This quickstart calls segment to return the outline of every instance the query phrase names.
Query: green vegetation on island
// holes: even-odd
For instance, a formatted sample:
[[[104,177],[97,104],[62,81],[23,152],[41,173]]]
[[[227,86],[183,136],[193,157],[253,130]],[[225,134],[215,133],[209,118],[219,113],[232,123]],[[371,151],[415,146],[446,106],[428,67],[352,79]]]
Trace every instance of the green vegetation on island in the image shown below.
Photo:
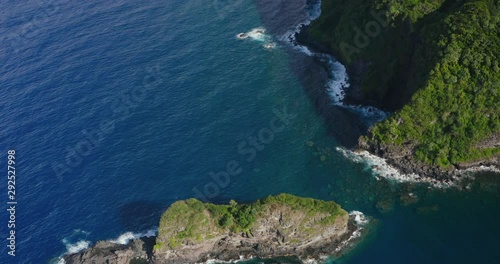
[[[325,255],[340,255],[349,249],[348,243],[353,243],[352,237],[354,233],[359,231],[350,215],[334,202],[299,197],[288,194],[282,194],[261,199],[247,204],[239,204],[231,200],[229,204],[217,205],[210,203],[204,203],[196,199],[190,199],[175,202],[163,213],[156,237],[143,237],[131,240],[126,244],[119,244],[109,241],[102,241],[87,250],[65,256],[64,260],[68,263],[162,263],[168,264],[183,263],[203,263],[215,259],[224,262],[232,262],[236,260],[257,258],[264,259],[283,257],[290,259],[320,260]]]
[[[497,140],[500,130],[500,0],[494,0],[350,0],[323,0],[322,16],[311,25],[310,34],[319,41],[328,45],[347,66],[362,69],[361,88],[365,100],[374,102],[396,111],[391,117],[373,127],[368,135],[361,140],[377,145],[391,145],[406,149],[419,161],[442,168],[483,160],[500,155],[500,149]]]
[[[243,233],[250,237],[255,224],[259,222],[262,227],[262,222],[276,212],[287,212],[283,219],[291,218],[291,222],[298,221],[296,233],[301,235],[314,234],[321,231],[321,226],[333,226],[338,216],[347,216],[347,212],[342,209],[338,204],[330,201],[324,201],[308,198],[303,198],[287,194],[281,194],[276,196],[270,196],[249,204],[239,204],[233,201],[226,205],[217,205],[209,203],[204,203],[196,199],[190,199],[176,202],[170,206],[161,218],[155,250],[167,248],[175,249],[182,245],[202,243],[203,241],[233,233]]]

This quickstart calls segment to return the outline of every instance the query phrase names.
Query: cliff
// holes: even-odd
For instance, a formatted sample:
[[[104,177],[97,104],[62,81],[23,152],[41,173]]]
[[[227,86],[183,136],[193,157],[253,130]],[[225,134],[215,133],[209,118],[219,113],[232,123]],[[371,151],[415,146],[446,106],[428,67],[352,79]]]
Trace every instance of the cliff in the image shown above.
[[[356,229],[347,212],[334,203],[282,194],[262,199],[250,204],[238,204],[233,201],[228,205],[216,205],[192,199],[173,203],[162,216],[154,247],[144,238],[132,241],[127,245],[118,245],[108,242],[101,242],[86,251],[66,256],[65,263],[162,263],[202,263],[212,259],[228,261],[255,258],[267,258],[291,256],[301,259],[318,259],[322,256],[337,254]]]
[[[312,23],[307,33],[316,45],[327,49],[348,67],[354,85],[348,90],[347,103],[371,104],[395,112],[391,117],[371,128],[368,134],[360,139],[358,147],[385,158],[402,171],[443,179],[448,178],[458,169],[481,165],[500,166],[500,107],[500,0],[420,0],[416,1],[378,0],[323,0],[321,17]]]

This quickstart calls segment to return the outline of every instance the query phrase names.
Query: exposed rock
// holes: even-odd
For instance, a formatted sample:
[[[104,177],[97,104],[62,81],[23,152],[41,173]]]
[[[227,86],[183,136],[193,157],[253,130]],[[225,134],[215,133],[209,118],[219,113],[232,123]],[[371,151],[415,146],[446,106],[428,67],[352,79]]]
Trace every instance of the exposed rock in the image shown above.
[[[151,259],[152,255],[152,251],[155,241],[154,237],[144,237],[130,241],[127,245],[118,244],[107,241],[101,241],[91,248],[85,251],[65,256],[64,259],[66,263],[90,264],[104,263],[108,264],[135,263],[135,264],[148,263]]]
[[[154,238],[143,238],[131,241],[128,245],[120,245],[109,242],[99,242],[93,247],[83,252],[66,256],[65,263],[99,263],[114,264],[147,263],[158,264],[203,263],[211,259],[227,261],[255,258],[296,257],[303,260],[319,259],[324,256],[338,254],[357,228],[347,212],[334,203],[282,194],[247,205],[238,205],[234,201],[227,205],[204,204],[194,199],[174,203],[162,217],[155,246],[153,250]],[[227,219],[227,212],[232,212],[239,217],[246,211],[255,219],[248,229],[242,230],[234,222],[221,220]],[[242,221],[242,217],[233,220]]]
[[[387,145],[365,140],[365,138],[361,137],[358,143],[358,149],[366,150],[373,154],[385,159],[388,164],[396,168],[403,174],[415,174],[424,177],[428,177],[442,181],[453,181],[456,177],[461,175],[457,171],[475,168],[481,166],[492,166],[500,169],[500,157],[496,156],[486,159],[473,162],[455,164],[451,167],[446,168],[430,165],[420,161],[416,160],[413,154],[414,150],[414,145],[410,143],[404,144],[403,146]]]

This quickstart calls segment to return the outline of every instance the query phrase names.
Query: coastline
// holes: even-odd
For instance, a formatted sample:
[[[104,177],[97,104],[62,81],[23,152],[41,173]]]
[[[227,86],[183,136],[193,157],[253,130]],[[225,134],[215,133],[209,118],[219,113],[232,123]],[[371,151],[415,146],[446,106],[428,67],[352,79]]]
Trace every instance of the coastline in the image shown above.
[[[435,188],[442,189],[455,187],[460,188],[466,188],[467,184],[461,184],[467,179],[473,179],[477,173],[490,172],[500,175],[500,169],[494,166],[481,165],[468,168],[458,169],[449,174],[449,177],[445,179],[436,179],[436,178],[423,175],[424,176],[411,172],[403,172],[395,166],[388,160],[373,154],[365,150],[350,150],[342,148],[335,149],[348,159],[357,163],[365,164],[367,168],[371,170],[377,179],[384,178],[389,180],[393,180],[397,182],[424,183],[429,185]]]
[[[201,202],[195,199],[179,201],[171,205],[163,215],[157,235],[144,233],[138,238],[126,234],[115,240],[101,241],[83,251],[63,256],[58,263],[111,263],[150,263],[154,264],[187,263],[235,263],[248,260],[259,259],[294,258],[300,263],[320,263],[328,258],[341,256],[351,249],[364,235],[364,230],[371,221],[359,211],[348,213],[332,201],[324,201],[283,194],[262,199],[250,204],[239,205],[233,201],[228,205],[217,205]],[[249,229],[238,231],[242,215],[251,208],[251,214],[255,217]],[[237,217],[231,227],[226,227],[227,210]],[[191,229],[194,237],[185,234]]]
[[[290,56],[291,60],[290,67],[293,73],[298,77],[318,116],[323,119],[329,134],[344,146],[350,148],[356,148],[359,137],[365,134],[373,123],[387,118],[387,113],[379,109],[372,104],[356,100],[353,92],[358,90],[351,84],[357,80],[352,78],[353,72],[338,61],[331,55],[332,51],[318,43],[306,42],[302,40],[307,33],[307,29],[312,22],[321,15],[321,0],[316,0],[303,1],[302,12],[307,14],[293,24],[288,21],[286,29],[276,29],[275,16],[267,17],[268,14],[262,14],[263,25]],[[339,126],[345,129],[338,130]],[[279,12],[287,12],[287,9]]]
[[[406,149],[403,147],[392,146],[374,145],[363,140],[363,135],[369,135],[369,131],[367,128],[359,137],[355,145],[343,145],[350,150],[339,150],[343,155],[352,159],[353,156],[361,157],[365,159],[364,163],[373,163],[374,160],[383,159],[383,164],[386,168],[382,170],[378,169],[382,165],[373,167],[374,173],[386,178],[401,181],[423,182],[430,183],[434,186],[451,186],[458,182],[463,178],[472,178],[476,172],[481,172],[486,171],[500,174],[500,158],[496,157],[459,164],[455,164],[448,168],[444,168],[423,163],[415,159],[411,149]],[[346,69],[348,81],[348,85],[343,87],[342,105],[349,107],[372,107],[382,109],[386,108],[382,104],[363,98],[361,87],[362,76],[366,70],[366,65],[360,61],[349,66],[339,61]],[[309,33],[310,25],[311,22],[299,25],[293,37],[293,41],[298,45],[304,46],[310,53],[319,56],[322,54],[333,57],[336,60],[341,57],[337,52],[313,38]],[[351,151],[351,154],[346,154],[346,151]],[[381,164],[380,160],[375,163]]]
[[[90,263],[101,260],[105,263],[115,264],[130,263],[172,264],[191,263],[182,261],[174,260],[166,262],[160,258],[156,257],[153,252],[155,241],[158,236],[145,236],[132,239],[125,244],[121,244],[117,243],[112,240],[106,241],[100,241],[90,247],[78,252],[62,256],[57,263],[59,264]],[[353,247],[362,237],[362,233],[363,227],[355,223],[355,218],[360,216],[357,214],[350,217],[349,230],[337,240],[320,243],[307,249],[309,255],[305,257],[296,256],[296,252],[281,252],[277,254],[259,255],[248,253],[241,253],[241,251],[225,252],[219,255],[210,255],[200,261],[192,263],[201,264],[237,263],[259,259],[265,260],[294,259],[300,263],[322,263],[327,259],[333,256],[340,256]]]

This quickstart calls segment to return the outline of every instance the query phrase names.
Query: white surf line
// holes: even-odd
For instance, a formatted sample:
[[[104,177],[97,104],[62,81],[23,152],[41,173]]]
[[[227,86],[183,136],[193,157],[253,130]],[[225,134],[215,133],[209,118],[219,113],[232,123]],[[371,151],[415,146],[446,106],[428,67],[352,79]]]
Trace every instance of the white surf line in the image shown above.
[[[211,264],[220,263],[229,264],[243,262],[250,261],[256,258],[255,256],[250,256],[247,258],[246,258],[243,256],[239,256],[240,259],[236,260],[229,260],[227,261],[215,259],[210,259],[205,262],[197,263],[195,264]]]
[[[90,248],[92,243],[89,241],[84,239],[78,241],[74,243],[70,243],[68,238],[64,238],[62,241],[66,248],[66,252],[59,257],[57,264],[65,264],[64,256],[72,254],[78,253],[85,250]],[[115,239],[105,240],[115,244],[126,245],[131,241],[143,237],[149,237],[156,236],[158,229],[154,228],[143,232],[138,233],[128,232],[124,233],[119,236]],[[84,231],[80,231],[87,235],[90,233]]]
[[[353,240],[362,236],[362,231],[364,228],[369,222],[369,220],[362,212],[358,211],[351,211],[350,213],[349,211],[349,216],[353,219],[357,228],[351,235],[347,240],[343,241],[340,245],[336,247],[335,252],[336,253],[337,253],[343,250],[352,244]]]
[[[157,228],[152,228],[154,229],[148,230],[149,231],[139,233],[127,232],[121,235],[117,238],[113,240],[110,240],[108,241],[116,244],[126,245],[132,240],[137,239],[143,237],[152,237],[157,235]]]
[[[399,170],[388,164],[386,160],[370,153],[367,151],[351,151],[337,146],[336,150],[342,154],[348,159],[357,163],[361,163],[366,165],[366,168],[371,170],[373,175],[378,179],[381,177],[399,182],[407,182],[418,183],[416,182],[429,183],[435,187],[442,188],[447,188],[452,186],[452,183],[444,183],[431,178],[425,177],[421,177],[416,174],[402,174]]]
[[[309,10],[309,17],[303,22],[298,24],[294,29],[287,31],[284,35],[278,38],[283,42],[290,44],[292,48],[309,56],[316,56],[325,61],[328,65],[330,69],[330,79],[326,85],[326,88],[331,99],[333,105],[345,108],[357,113],[364,117],[369,118],[375,122],[383,121],[387,117],[387,113],[373,106],[351,105],[344,104],[345,93],[345,89],[350,87],[349,78],[345,66],[336,60],[329,54],[316,53],[311,51],[307,46],[300,45],[297,41],[296,36],[304,26],[310,25],[312,21],[318,18],[321,14],[321,1],[318,0]]]
[[[367,151],[352,151],[339,147],[335,148],[348,159],[357,163],[362,163],[366,165],[366,168],[371,170],[374,176],[378,179],[380,177],[398,182],[426,183],[436,188],[446,188],[455,187],[463,180],[467,178],[473,178],[475,173],[480,172],[493,172],[500,173],[500,168],[493,166],[480,166],[456,171],[452,177],[453,181],[447,182],[443,182],[430,177],[421,176],[413,173],[411,174],[404,174],[394,167],[388,164],[386,160],[370,153]]]
[[[362,212],[358,211],[351,211],[350,213],[349,211],[349,216],[353,217],[356,224],[356,225],[361,226],[363,226],[369,223],[369,220]]]
[[[90,247],[91,243],[90,241],[82,239],[74,243],[71,243],[68,238],[64,238],[62,241],[66,248],[66,252],[59,256],[57,260],[57,264],[65,264],[64,256],[77,253],[87,249]]]
[[[468,173],[487,172],[494,172],[500,174],[500,168],[495,166],[485,166],[481,165],[481,166],[474,167],[463,170],[459,170],[459,173],[465,174]]]
[[[346,105],[343,101],[345,97],[345,89],[350,87],[349,78],[345,66],[334,59],[332,55],[312,52],[308,47],[301,45],[297,42],[296,36],[304,26],[310,25],[310,23],[321,15],[321,0],[318,0],[316,4],[309,10],[309,16],[307,20],[297,25],[294,29],[290,30],[279,38],[282,42],[287,43],[297,50],[308,56],[317,56],[325,61],[330,67],[330,74],[331,78],[327,84],[327,90],[331,98],[334,105],[345,108],[358,113],[364,117],[368,117],[373,122],[379,122],[387,118],[388,113],[372,106],[350,105]],[[377,156],[373,155],[367,151],[355,152],[341,148],[337,148],[344,156],[356,162],[367,164],[376,176],[394,180],[401,182],[415,182],[428,183],[435,187],[442,188],[446,188],[457,185],[453,183],[445,183],[429,177],[424,177],[414,174],[403,174],[397,169],[387,164],[386,160]],[[454,180],[459,179],[457,176],[461,176],[460,179],[471,178],[473,173],[486,171],[500,173],[500,168],[492,166],[479,166],[477,167],[457,171]]]

